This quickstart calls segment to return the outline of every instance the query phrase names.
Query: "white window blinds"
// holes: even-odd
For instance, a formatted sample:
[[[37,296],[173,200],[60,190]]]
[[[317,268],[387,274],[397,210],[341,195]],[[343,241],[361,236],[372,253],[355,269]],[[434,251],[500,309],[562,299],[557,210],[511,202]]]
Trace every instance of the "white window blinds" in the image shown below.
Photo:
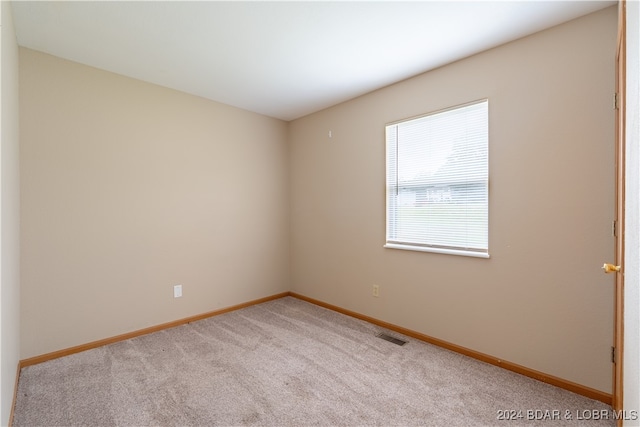
[[[488,256],[488,100],[473,103],[386,126],[387,189],[387,247],[480,256]]]

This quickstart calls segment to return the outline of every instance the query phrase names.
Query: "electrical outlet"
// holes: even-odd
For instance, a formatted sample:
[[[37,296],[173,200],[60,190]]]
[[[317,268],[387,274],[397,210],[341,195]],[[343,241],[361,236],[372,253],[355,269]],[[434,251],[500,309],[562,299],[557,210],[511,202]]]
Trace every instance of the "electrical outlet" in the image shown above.
[[[175,298],[183,297],[182,296],[182,285],[174,285],[173,289],[174,297]]]
[[[372,291],[372,295],[375,297],[379,297],[379,292],[380,290],[379,285],[375,285],[374,283]]]

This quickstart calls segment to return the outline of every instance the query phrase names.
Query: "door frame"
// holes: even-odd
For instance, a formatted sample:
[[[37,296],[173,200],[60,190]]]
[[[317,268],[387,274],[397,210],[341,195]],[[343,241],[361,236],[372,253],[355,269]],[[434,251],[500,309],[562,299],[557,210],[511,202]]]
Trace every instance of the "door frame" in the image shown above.
[[[623,359],[624,337],[624,254],[625,218],[625,104],[626,78],[626,0],[619,0],[618,7],[618,27],[616,53],[616,61],[615,92],[616,99],[615,112],[615,219],[614,233],[615,241],[615,264],[621,267],[620,271],[616,273],[614,297],[614,329],[613,384],[612,406],[615,411],[623,410]],[[618,420],[618,426],[622,426],[622,420]]]

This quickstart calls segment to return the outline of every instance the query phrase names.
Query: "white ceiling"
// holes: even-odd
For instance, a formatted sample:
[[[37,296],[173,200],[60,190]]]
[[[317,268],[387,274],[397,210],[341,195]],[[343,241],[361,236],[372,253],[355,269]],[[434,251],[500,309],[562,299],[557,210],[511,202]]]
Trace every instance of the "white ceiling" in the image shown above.
[[[44,2],[16,1],[12,3],[16,34],[19,45],[98,68],[146,81],[284,120],[294,119],[479,52],[612,5],[617,1],[450,1],[362,1],[301,1],[279,2],[253,1],[168,1],[117,2],[113,1]]]

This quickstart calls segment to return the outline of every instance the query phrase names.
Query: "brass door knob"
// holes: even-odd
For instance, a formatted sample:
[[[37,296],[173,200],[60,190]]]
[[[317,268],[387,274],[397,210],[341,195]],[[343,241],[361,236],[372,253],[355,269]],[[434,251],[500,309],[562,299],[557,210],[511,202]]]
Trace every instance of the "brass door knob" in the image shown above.
[[[605,263],[602,268],[603,269],[605,273],[619,272],[621,270],[621,266],[617,266],[612,264]]]

